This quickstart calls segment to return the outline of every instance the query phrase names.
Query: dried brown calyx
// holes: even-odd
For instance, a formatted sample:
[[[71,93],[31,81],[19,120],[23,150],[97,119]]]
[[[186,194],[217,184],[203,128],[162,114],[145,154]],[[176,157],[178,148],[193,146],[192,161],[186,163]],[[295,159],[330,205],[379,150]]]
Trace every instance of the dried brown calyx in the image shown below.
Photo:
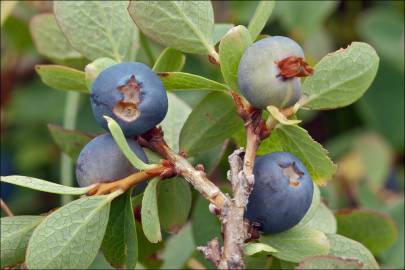
[[[299,170],[296,166],[295,162],[292,163],[285,166],[284,165],[280,165],[280,166],[283,170],[283,174],[288,177],[290,186],[298,186],[300,185],[299,178],[305,174]]]
[[[295,77],[304,77],[312,75],[314,71],[305,61],[302,57],[291,56],[277,62],[276,63],[280,71],[281,72],[277,75],[282,77],[283,79],[287,79]]]
[[[123,99],[116,103],[113,108],[113,112],[116,116],[125,121],[130,122],[136,120],[140,115],[139,105],[141,100],[140,99],[141,94],[140,89],[140,84],[136,80],[135,75],[131,75],[130,79],[123,85],[116,87],[123,95]]]

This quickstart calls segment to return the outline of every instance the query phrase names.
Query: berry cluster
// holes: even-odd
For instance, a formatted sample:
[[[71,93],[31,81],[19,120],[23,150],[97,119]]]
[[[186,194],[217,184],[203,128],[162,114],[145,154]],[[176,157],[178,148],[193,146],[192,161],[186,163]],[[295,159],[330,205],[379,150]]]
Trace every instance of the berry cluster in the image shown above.
[[[143,133],[154,127],[162,121],[167,113],[168,103],[166,92],[159,77],[146,65],[136,62],[127,62],[114,65],[102,71],[91,85],[91,105],[95,119],[102,127],[108,131],[107,121],[102,117],[106,115],[117,121],[120,125],[131,149],[142,161],[148,162],[146,155],[139,145],[132,137]],[[99,182],[109,182],[123,178],[137,171],[122,153],[110,134],[106,133],[96,137],[83,148],[77,161],[76,172],[77,181],[80,186],[87,186]]]
[[[257,158],[254,167],[255,184],[251,193],[245,216],[264,233],[276,233],[284,231],[296,225],[304,216],[310,208],[314,189],[312,180],[306,168],[298,158],[287,152],[275,152]],[[313,71],[304,60],[304,54],[302,49],[296,42],[289,38],[280,36],[273,36],[256,42],[246,49],[241,59],[238,69],[238,82],[242,95],[256,108],[263,109],[271,105],[281,108],[293,106],[301,97],[301,86],[300,77],[311,75]]]
[[[100,73],[92,84],[91,104],[95,118],[100,125],[108,131],[107,121],[102,117],[106,115],[116,120],[121,127],[133,152],[146,163],[147,158],[141,147],[131,137],[142,134],[159,124],[165,117],[168,107],[167,95],[160,79],[152,70],[142,63],[128,62],[111,66]],[[308,171],[299,159],[287,152],[276,152],[257,157],[254,169],[255,183],[250,197],[245,216],[264,233],[277,233],[291,228],[301,220],[311,205],[314,187]],[[286,37],[277,36],[263,39],[251,45],[242,56],[238,70],[238,82],[242,95],[256,108],[263,109],[270,105],[282,108],[293,106],[301,98],[301,88],[300,77],[311,75],[313,71],[304,60],[304,54],[299,44]],[[109,182],[123,178],[137,171],[124,156],[110,134],[104,134],[95,138],[84,147],[77,161],[76,174],[79,185],[86,186],[99,182]]]

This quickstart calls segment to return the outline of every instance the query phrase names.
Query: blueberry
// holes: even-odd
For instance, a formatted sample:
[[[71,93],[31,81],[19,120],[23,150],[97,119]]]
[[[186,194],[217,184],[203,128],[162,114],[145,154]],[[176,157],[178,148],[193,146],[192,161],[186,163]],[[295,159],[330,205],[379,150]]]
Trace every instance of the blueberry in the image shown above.
[[[287,152],[275,152],[263,156],[257,157],[254,168],[255,183],[250,196],[245,216],[250,221],[258,224],[260,229],[265,233],[278,233],[286,230],[297,224],[304,216],[309,209],[312,201],[314,187],[312,180],[306,168],[298,158]]]
[[[122,153],[118,146],[110,134],[104,134],[96,137],[87,144],[82,150],[77,161],[76,168],[76,176],[79,186],[84,187],[99,182],[109,182],[123,178],[137,171]],[[143,150],[138,143],[133,140],[128,139],[127,142],[134,153],[144,162],[148,162],[147,158]],[[140,188],[138,185],[136,189],[143,189],[142,184]]]
[[[288,37],[278,36],[266,38],[256,42],[246,49],[241,59],[238,69],[238,84],[242,94],[255,108],[265,109],[267,106],[272,105],[281,108],[289,107],[295,104],[301,98],[301,85],[299,77],[307,76],[312,73],[312,69],[305,63],[303,50],[297,43]]]
[[[91,103],[94,115],[98,123],[108,130],[107,122],[102,115],[110,116],[118,122],[126,136],[138,135],[144,133],[158,124],[163,120],[167,112],[168,106],[167,94],[159,77],[148,67],[145,64],[136,62],[125,62],[108,67],[100,73],[92,84]]]

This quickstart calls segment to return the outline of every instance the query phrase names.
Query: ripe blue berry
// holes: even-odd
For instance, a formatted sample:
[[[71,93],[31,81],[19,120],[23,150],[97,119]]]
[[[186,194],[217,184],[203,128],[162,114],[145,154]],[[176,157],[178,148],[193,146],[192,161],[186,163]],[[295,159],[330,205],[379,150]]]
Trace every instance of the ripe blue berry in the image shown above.
[[[100,182],[111,182],[125,177],[138,171],[136,170],[123,154],[110,134],[104,134],[96,137],[87,144],[82,150],[77,161],[76,168],[76,176],[78,184],[82,187],[91,185],[92,184]],[[127,142],[134,153],[144,162],[148,162],[147,158],[142,148],[134,140],[128,139]]]
[[[134,62],[125,62],[108,67],[100,73],[92,84],[91,103],[94,115],[98,123],[108,130],[107,122],[102,115],[110,116],[118,122],[126,136],[138,135],[144,133],[158,124],[163,120],[167,112],[168,106],[167,94],[159,77],[148,67],[142,63]]]
[[[258,224],[261,231],[265,233],[276,233],[284,231],[294,226],[302,219],[309,209],[311,204],[314,189],[312,180],[307,170],[300,160],[291,154],[286,152],[275,152],[263,156],[257,157],[254,168],[255,183],[249,198],[249,201],[245,215],[247,219]]]
[[[272,105],[281,108],[289,107],[295,104],[301,98],[301,85],[299,77],[308,76],[314,71],[305,63],[303,50],[296,42],[289,38],[281,36],[275,36],[273,37],[265,38],[252,44],[244,53],[241,59],[238,69],[238,84],[242,94],[255,108],[265,109],[267,106]]]

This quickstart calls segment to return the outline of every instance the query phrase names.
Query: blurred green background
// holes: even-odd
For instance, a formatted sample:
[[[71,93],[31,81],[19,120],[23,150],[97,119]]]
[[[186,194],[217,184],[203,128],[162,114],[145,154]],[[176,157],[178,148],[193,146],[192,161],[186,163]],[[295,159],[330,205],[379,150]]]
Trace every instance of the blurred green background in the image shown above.
[[[267,35],[288,35],[301,44],[311,65],[315,65],[325,54],[346,46],[353,41],[364,41],[370,43],[377,51],[380,57],[380,67],[375,81],[364,97],[354,104],[339,110],[318,112],[302,112],[300,116],[304,121],[303,125],[313,137],[328,149],[332,158],[339,166],[336,177],[321,189],[324,200],[334,210],[350,207],[369,208],[386,212],[395,220],[399,233],[398,241],[388,250],[377,257],[384,267],[404,267],[404,261],[404,1],[283,1],[277,3],[275,11],[263,32]],[[47,128],[48,123],[62,125],[67,93],[50,89],[41,82],[34,69],[34,64],[51,63],[37,53],[29,29],[30,19],[37,14],[52,12],[52,3],[47,1],[24,1],[14,5],[2,1],[1,22],[1,175],[18,174],[56,181],[60,178],[60,151],[52,140]],[[6,201],[15,214],[36,214],[48,211],[60,205],[60,197],[1,184],[1,198]],[[256,1],[215,1],[214,6],[216,23],[230,23],[247,25],[257,5]],[[220,146],[197,158],[204,163],[217,183],[223,186],[227,167],[226,153],[235,147],[235,143],[229,141],[224,152]],[[221,81],[219,69],[208,62],[205,57],[187,55],[185,71]],[[81,97],[76,129],[91,133],[103,132],[93,120],[89,99]],[[193,107],[205,96],[205,92],[178,93],[178,95]],[[141,48],[136,59],[151,65],[145,51]],[[152,43],[152,52],[156,58],[163,48]]]

